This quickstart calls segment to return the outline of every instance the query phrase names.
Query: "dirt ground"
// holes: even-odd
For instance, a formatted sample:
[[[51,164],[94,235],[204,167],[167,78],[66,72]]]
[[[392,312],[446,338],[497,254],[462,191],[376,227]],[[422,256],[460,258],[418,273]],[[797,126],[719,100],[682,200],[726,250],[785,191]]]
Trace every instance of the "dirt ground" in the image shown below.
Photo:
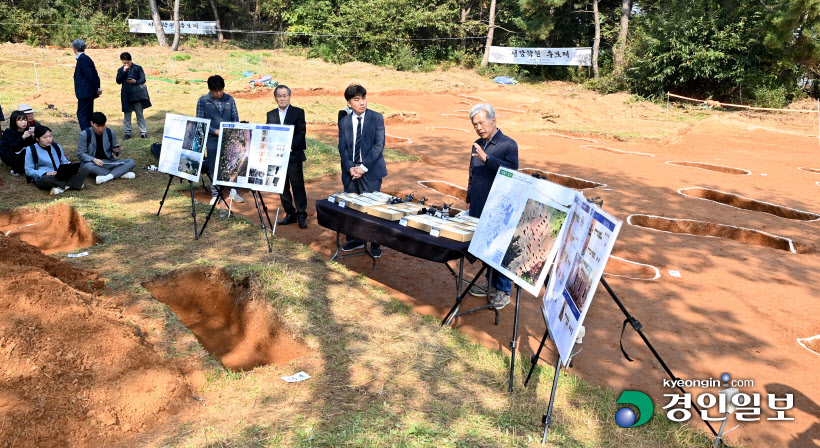
[[[368,98],[388,106],[416,112],[420,123],[387,125],[387,134],[412,140],[400,147],[422,157],[422,163],[391,165],[382,190],[426,196],[436,203],[452,202],[460,193],[443,181],[466,188],[469,147],[476,137],[464,117],[470,105],[484,99],[499,108],[498,126],[519,143],[520,167],[556,174],[551,180],[582,189],[586,197],[601,196],[606,209],[625,222],[605,277],[629,311],[642,323],[645,334],[675,374],[682,379],[717,378],[726,371],[734,378],[755,381],[745,392],[763,394],[762,422],[742,424],[727,437],[750,446],[813,446],[820,437],[820,383],[817,373],[818,354],[802,347],[796,340],[820,334],[816,300],[820,291],[814,278],[820,265],[816,246],[820,232],[817,221],[782,218],[766,207],[748,210],[677,193],[679,189],[694,187],[728,193],[804,212],[816,212],[817,174],[797,167],[820,167],[817,138],[808,138],[807,119],[714,115],[686,132],[675,132],[667,141],[617,141],[598,136],[510,131],[535,118],[522,107],[533,99],[508,87],[466,94],[372,93]],[[623,315],[603,288],[599,288],[585,323],[587,336],[571,370],[594,384],[616,390],[640,390],[649,394],[658,407],[669,402],[662,394],[676,392],[663,387],[664,371],[635,332],[627,328],[623,345],[635,362],[625,361],[618,346]],[[341,261],[350,268],[363,274],[421,312],[442,318],[455,301],[454,280],[442,265],[414,259],[387,248],[375,269],[361,256]],[[277,227],[277,236],[301,242],[330,257],[336,237],[316,224],[313,201],[341,188],[336,177],[309,182],[309,229],[301,230],[294,225]],[[515,309],[512,305],[503,310],[500,325],[494,326],[490,311],[459,318],[454,325],[488,347],[508,351]],[[523,292],[521,300],[520,349],[527,356],[535,352],[545,327],[537,298]],[[632,214],[705,222],[676,228],[699,229],[694,236],[626,224]],[[772,422],[764,420],[775,415],[766,406],[766,394],[794,394],[793,422]],[[791,240],[800,251],[760,242],[762,232]],[[333,126],[312,126],[309,130],[331,141],[336,131]],[[554,364],[556,354],[548,343],[541,362]],[[246,202],[236,209],[256,221],[255,210]],[[432,181],[447,197],[421,185],[418,181]],[[689,162],[740,169],[704,169]],[[279,204],[276,195],[266,195],[268,206]],[[585,109],[586,119],[596,121],[596,112]],[[648,123],[643,122],[624,131],[635,132]],[[617,151],[601,151],[588,145],[609,147]],[[469,299],[468,305],[480,305],[482,299]],[[655,125],[660,129],[668,125],[660,118]],[[599,97],[601,103],[616,101],[610,97]],[[718,390],[690,389],[693,394]],[[557,102],[548,102],[551,108],[561,110]],[[696,417],[693,424],[708,430]],[[756,232],[747,239],[745,229]],[[601,120],[618,115],[612,111]],[[466,206],[456,199],[455,207]]]
[[[742,424],[727,437],[751,447],[814,447],[820,440],[820,355],[797,342],[820,334],[817,313],[820,227],[804,213],[772,213],[773,207],[741,208],[749,203],[719,194],[684,195],[679,190],[693,188],[718,191],[803,212],[820,213],[813,200],[820,191],[820,153],[815,116],[712,113],[703,121],[667,121],[663,109],[646,102],[633,102],[627,94],[601,96],[565,82],[531,86],[496,86],[462,71],[431,74],[428,84],[404,74],[359,79],[370,89],[369,100],[402,112],[386,121],[391,146],[420,156],[420,162],[391,164],[382,190],[427,196],[434,203],[451,202],[463,209],[459,187],[466,187],[470,147],[475,138],[465,111],[482,100],[497,106],[499,127],[519,143],[520,168],[548,174],[548,179],[582,190],[587,197],[602,197],[606,209],[624,222],[605,277],[670,368],[681,379],[715,379],[725,372],[755,384],[743,391],[763,394],[763,422]],[[104,285],[99,275],[76,269],[4,236],[0,238],[0,334],[7,335],[0,343],[0,410],[5,416],[3,432],[13,427],[30,446],[43,446],[49,429],[69,446],[100,446],[116,429],[118,442],[167,419],[193,402],[182,371],[145,345],[138,330],[100,303],[95,292]],[[627,362],[620,352],[619,339],[624,316],[601,287],[587,317],[583,348],[570,371],[596,385],[616,390],[640,390],[649,394],[656,406],[666,406],[663,370],[635,332],[627,328],[622,344],[635,362]],[[362,256],[341,261],[362,274],[420,312],[442,318],[455,301],[454,279],[442,265],[414,259],[386,247],[375,271]],[[324,64],[285,60],[274,74],[294,88],[293,105],[307,97],[338,96],[352,78],[375,68],[358,62],[339,66],[339,76],[327,77]],[[329,259],[336,236],[316,224],[313,202],[341,189],[341,181],[335,176],[309,181],[309,229],[279,225],[276,236],[304,243]],[[454,326],[490,348],[509,351],[515,303],[502,310],[500,325],[495,327],[490,311],[458,318]],[[525,357],[535,352],[545,328],[537,297],[522,293],[519,348]],[[79,230],[59,233],[64,245],[41,248],[48,253],[63,251],[95,241],[70,212],[51,214],[58,228]],[[0,216],[0,230],[24,239],[36,226],[51,225],[36,215]],[[770,422],[764,394],[794,394],[793,422]],[[73,103],[73,96],[44,86],[43,92],[25,98],[33,105]],[[236,94],[240,110],[253,102],[275,108],[268,91]],[[332,144],[338,134],[334,125],[310,124],[308,134]],[[662,231],[627,223],[630,215],[650,215],[633,223],[659,226],[666,219],[703,221],[692,225],[666,225]],[[321,86],[298,86],[300,76],[326,75]],[[249,201],[234,208],[256,222],[256,213]],[[557,355],[548,343],[540,362],[553,365]],[[119,97],[109,96],[102,105],[117,111]],[[278,206],[278,195],[264,195],[269,208]],[[760,245],[762,231],[779,243]],[[61,392],[48,380],[56,375],[63,379]],[[71,63],[70,55],[54,52],[60,62]],[[698,236],[670,232],[697,228]],[[480,305],[482,299],[471,298],[466,305]],[[444,193],[420,185],[423,180]],[[695,417],[692,425],[706,429]],[[201,188],[197,198],[208,201]],[[806,344],[817,349],[817,338]],[[87,239],[69,240],[75,234]]]

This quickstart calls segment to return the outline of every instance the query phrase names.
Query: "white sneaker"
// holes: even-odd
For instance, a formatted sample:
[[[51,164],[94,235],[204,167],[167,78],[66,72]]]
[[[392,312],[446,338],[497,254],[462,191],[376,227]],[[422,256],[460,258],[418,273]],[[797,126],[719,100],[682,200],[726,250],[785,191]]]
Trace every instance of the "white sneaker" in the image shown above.
[[[129,172],[125,173],[119,178],[124,179],[134,179],[135,177],[135,173],[133,172]]]
[[[62,189],[57,187],[53,187],[50,191],[50,195],[58,195],[63,193],[65,191]]]
[[[112,174],[107,174],[109,175],[101,176],[96,176],[96,184],[101,184],[109,181],[113,179],[114,178]]]
[[[236,190],[232,188],[229,195],[230,199],[235,202],[239,203],[243,203],[244,199],[240,196]]]
[[[10,174],[13,176],[18,177],[21,175],[14,170],[10,170]]]
[[[213,205],[217,203],[218,197],[212,197],[209,203],[209,205],[213,206]]]

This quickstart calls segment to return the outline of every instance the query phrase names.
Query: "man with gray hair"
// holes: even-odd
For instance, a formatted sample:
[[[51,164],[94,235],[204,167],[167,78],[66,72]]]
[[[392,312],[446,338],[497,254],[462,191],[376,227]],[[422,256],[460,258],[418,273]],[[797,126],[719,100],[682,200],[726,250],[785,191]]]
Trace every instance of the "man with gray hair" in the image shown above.
[[[495,111],[491,105],[484,103],[480,103],[472,107],[469,115],[475,131],[480,138],[473,143],[466,201],[469,207],[469,216],[480,217],[499,167],[503,167],[518,170],[518,147],[516,142],[504,134],[497,128]],[[488,273],[487,285],[476,285],[469,291],[474,296],[487,296],[489,287],[489,302],[498,310],[510,303],[511,280],[491,269]]]
[[[77,39],[72,42],[72,47],[76,56],[76,63],[74,75],[74,84],[75,94],[78,100],[77,115],[81,131],[91,127],[90,117],[93,112],[94,99],[102,94],[101,84],[99,76],[94,63],[84,52],[86,48],[86,44],[82,39]]]

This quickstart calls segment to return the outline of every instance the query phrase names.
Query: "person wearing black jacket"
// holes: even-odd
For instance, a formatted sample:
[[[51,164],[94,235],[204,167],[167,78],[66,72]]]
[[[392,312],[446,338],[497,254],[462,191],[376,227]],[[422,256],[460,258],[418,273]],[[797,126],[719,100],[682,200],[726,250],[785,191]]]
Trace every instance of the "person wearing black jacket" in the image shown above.
[[[277,224],[285,225],[297,222],[300,228],[306,228],[307,209],[307,201],[303,170],[303,163],[306,159],[305,153],[306,145],[305,139],[306,131],[306,123],[304,110],[290,104],[291,96],[291,91],[286,85],[279,85],[274,92],[276,100],[279,107],[267,113],[267,124],[282,124],[295,126],[283,192],[279,197],[287,216]]]
[[[12,112],[9,121],[9,127],[4,130],[2,136],[2,143],[0,143],[0,160],[11,168],[11,175],[18,176],[24,172],[24,168],[26,152],[27,147],[35,143],[34,132],[30,128],[26,114],[22,111],[17,110]],[[40,124],[35,122],[35,126]]]
[[[131,138],[131,116],[132,110],[136,115],[141,138],[147,138],[147,128],[143,113],[144,109],[151,107],[148,91],[145,85],[146,81],[145,73],[141,66],[132,63],[132,58],[129,52],[124,52],[119,56],[123,65],[118,69],[116,77],[116,82],[122,85],[121,92],[121,98],[122,110],[124,113],[124,141]]]

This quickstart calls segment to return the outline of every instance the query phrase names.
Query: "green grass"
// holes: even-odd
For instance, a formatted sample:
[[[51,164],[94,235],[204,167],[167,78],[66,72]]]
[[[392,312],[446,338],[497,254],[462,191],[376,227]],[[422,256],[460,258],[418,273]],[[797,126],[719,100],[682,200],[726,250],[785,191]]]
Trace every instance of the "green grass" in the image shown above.
[[[423,316],[338,263],[329,263],[307,246],[276,237],[270,254],[264,249],[258,225],[242,217],[212,219],[202,239],[193,240],[189,198],[182,195],[189,185],[174,182],[160,216],[156,216],[157,205],[169,177],[141,169],[154,161],[147,146],[161,135],[165,111],[191,115],[203,87],[153,83],[150,90],[156,106],[146,112],[151,140],[132,139],[123,143],[125,155],[137,159],[137,179],[88,186],[81,192],[70,191],[55,199],[1,170],[4,197],[0,211],[21,207],[42,207],[59,200],[77,208],[104,242],[88,249],[90,256],[71,260],[72,265],[102,273],[112,294],[124,297],[115,301],[125,326],[139,327],[156,351],[205,378],[191,393],[204,400],[205,406],[191,400],[190,410],[157,431],[140,435],[140,445],[175,447],[526,447],[540,443],[541,417],[548,405],[553,369],[539,365],[528,389],[521,384],[530,362],[521,357],[516,364],[515,393],[507,394],[508,356],[480,345],[456,329],[439,327],[437,318]],[[235,278],[249,277],[255,296],[276,311],[288,330],[306,344],[310,354],[291,363],[261,367],[248,372],[231,372],[206,352],[168,307],[154,300],[141,284],[163,273],[187,267],[216,267],[230,270]],[[709,445],[704,433],[670,422],[659,414],[641,429],[625,430],[614,423],[616,393],[587,384],[571,374],[561,374],[554,418],[547,447],[697,447]],[[45,111],[37,104],[37,119],[49,125],[72,159],[76,146],[77,127],[73,119],[75,100],[69,95],[54,100],[58,110]],[[338,153],[331,138],[308,137],[306,177],[312,178],[339,173]],[[4,105],[24,101],[28,72],[1,68],[4,80],[12,87],[4,95]],[[70,80],[62,69],[45,69],[40,74],[42,85],[70,91]],[[270,104],[240,99],[240,117],[257,122]],[[122,135],[118,96],[99,103],[118,135]],[[225,54],[210,51],[191,61],[209,67],[223,63]],[[390,149],[384,150],[388,163],[416,161],[417,157]],[[312,379],[291,386],[279,378],[304,369]],[[318,102],[335,114],[343,100],[329,98]],[[200,227],[209,206],[196,204]]]

